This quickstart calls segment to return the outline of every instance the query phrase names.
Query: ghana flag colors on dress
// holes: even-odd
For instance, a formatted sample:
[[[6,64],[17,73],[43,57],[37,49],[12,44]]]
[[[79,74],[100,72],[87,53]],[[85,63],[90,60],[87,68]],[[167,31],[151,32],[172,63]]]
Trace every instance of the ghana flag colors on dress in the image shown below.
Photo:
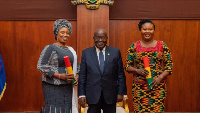
[[[2,58],[0,53],[0,101],[3,96],[4,92],[6,88],[6,82],[5,73],[4,64]]]
[[[142,58],[144,57],[148,57],[149,59],[149,63],[151,75],[153,79],[154,79],[159,76],[162,72],[166,71],[170,73],[168,74],[171,75],[172,73],[172,59],[170,50],[167,46],[163,41],[157,41],[157,43],[155,47],[142,47],[140,41],[136,41],[136,42],[132,44],[129,48],[127,52],[127,56],[125,66],[126,71],[128,69],[127,68],[131,66],[138,69],[144,68],[144,64]],[[137,75],[133,75],[133,83],[132,88],[133,102],[134,112],[164,112],[166,96],[167,96],[167,91],[166,82],[167,78],[161,81],[159,85],[155,88],[153,90],[149,90],[147,82],[146,77],[141,76]]]

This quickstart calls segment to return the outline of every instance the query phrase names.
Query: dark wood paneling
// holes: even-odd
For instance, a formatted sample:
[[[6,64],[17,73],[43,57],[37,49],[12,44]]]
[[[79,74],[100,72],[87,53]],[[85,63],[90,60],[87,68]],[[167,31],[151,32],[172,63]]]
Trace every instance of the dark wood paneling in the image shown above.
[[[40,79],[41,75],[37,68],[37,63],[41,52],[45,45],[47,45],[56,42],[53,33],[53,21],[1,21],[0,24],[1,25],[0,30],[1,37],[0,38],[0,52],[3,58],[5,66],[6,77],[7,87],[4,96],[0,102],[0,112],[6,112],[27,111],[39,111],[43,105],[43,96],[41,83]],[[68,44],[76,50],[76,21],[71,21],[73,28],[73,32]]]
[[[163,0],[165,1],[157,0],[115,0],[114,6],[111,6],[110,9],[110,19],[139,19],[143,18],[162,19],[200,19],[200,12],[199,14],[200,6],[200,1],[198,0]]]
[[[200,11],[199,13],[200,7],[200,1],[198,0],[143,0],[116,0],[113,2],[115,2],[113,6],[110,6],[110,19],[137,19],[144,18],[165,19],[200,19]],[[71,2],[71,0],[1,0],[0,3],[0,20],[54,20],[60,18],[64,18],[72,20],[76,20],[77,18],[77,11],[76,6],[74,6]],[[100,9],[102,6],[101,4]]]
[[[200,106],[199,102],[200,98],[200,75],[199,77],[200,69],[200,59],[199,61],[200,53],[199,49],[200,43],[200,20],[154,20],[155,26],[156,24],[155,37],[153,37],[157,40],[162,40],[168,45],[172,52],[174,66],[173,64],[173,74],[168,77],[168,91],[167,98],[166,107],[165,111],[170,112],[195,112],[200,111]],[[121,51],[124,62],[125,60],[126,52],[129,46],[134,42],[141,39],[141,34],[137,27],[139,20],[110,20],[110,46],[118,47]],[[132,75],[126,73],[127,79],[128,95],[129,99],[132,99],[131,94],[132,81],[131,79]],[[132,112],[132,100],[129,100],[129,107]]]
[[[77,13],[76,6],[71,3],[71,0],[1,0],[0,3],[0,20],[53,20],[61,18],[63,18],[71,20],[76,20],[77,16]]]
[[[78,5],[77,8],[77,46],[78,50],[77,51],[79,60],[79,62],[81,57],[82,51],[82,50],[86,49],[86,48],[94,46],[94,41],[93,39],[94,35],[94,31],[99,28],[102,28],[106,30],[109,37],[109,6],[105,5],[101,5],[99,9],[97,10],[90,10],[86,9],[84,5]],[[109,39],[108,42],[109,44]]]

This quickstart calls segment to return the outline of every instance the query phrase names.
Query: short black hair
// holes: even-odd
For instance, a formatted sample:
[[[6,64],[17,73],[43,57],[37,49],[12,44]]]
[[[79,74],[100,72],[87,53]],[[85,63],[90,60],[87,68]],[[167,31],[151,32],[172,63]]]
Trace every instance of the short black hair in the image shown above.
[[[150,23],[153,24],[154,28],[155,31],[155,24],[149,19],[141,19],[138,25],[139,30],[141,31],[142,25],[146,23]]]

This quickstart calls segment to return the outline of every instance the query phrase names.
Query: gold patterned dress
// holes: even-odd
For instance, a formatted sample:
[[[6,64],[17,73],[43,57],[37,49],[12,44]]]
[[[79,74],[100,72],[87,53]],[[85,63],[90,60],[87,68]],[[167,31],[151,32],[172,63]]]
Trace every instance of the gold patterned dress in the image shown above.
[[[138,69],[144,68],[142,57],[146,57],[145,56],[149,58],[149,65],[151,73],[152,78],[154,79],[159,76],[162,72],[167,71],[171,76],[172,70],[172,60],[171,53],[169,49],[166,44],[162,41],[157,41],[157,43],[155,47],[142,47],[140,41],[136,41],[136,42],[132,44],[129,48],[127,52],[127,56],[125,66],[125,70],[126,70],[131,66]],[[156,89],[150,90],[148,89],[148,85],[145,77],[138,75],[133,75],[133,81],[132,90],[133,102],[134,112],[138,113],[139,112],[164,112],[165,103],[167,92],[166,82],[167,78],[161,81],[161,82]]]

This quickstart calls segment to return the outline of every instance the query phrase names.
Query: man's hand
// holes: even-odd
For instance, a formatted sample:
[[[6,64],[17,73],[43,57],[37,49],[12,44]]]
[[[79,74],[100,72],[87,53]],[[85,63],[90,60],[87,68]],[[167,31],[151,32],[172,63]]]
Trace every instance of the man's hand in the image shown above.
[[[117,102],[121,102],[123,99],[123,95],[118,95],[117,100]]]
[[[85,108],[86,101],[86,97],[82,97],[78,100],[80,101],[80,105],[84,108]]]

